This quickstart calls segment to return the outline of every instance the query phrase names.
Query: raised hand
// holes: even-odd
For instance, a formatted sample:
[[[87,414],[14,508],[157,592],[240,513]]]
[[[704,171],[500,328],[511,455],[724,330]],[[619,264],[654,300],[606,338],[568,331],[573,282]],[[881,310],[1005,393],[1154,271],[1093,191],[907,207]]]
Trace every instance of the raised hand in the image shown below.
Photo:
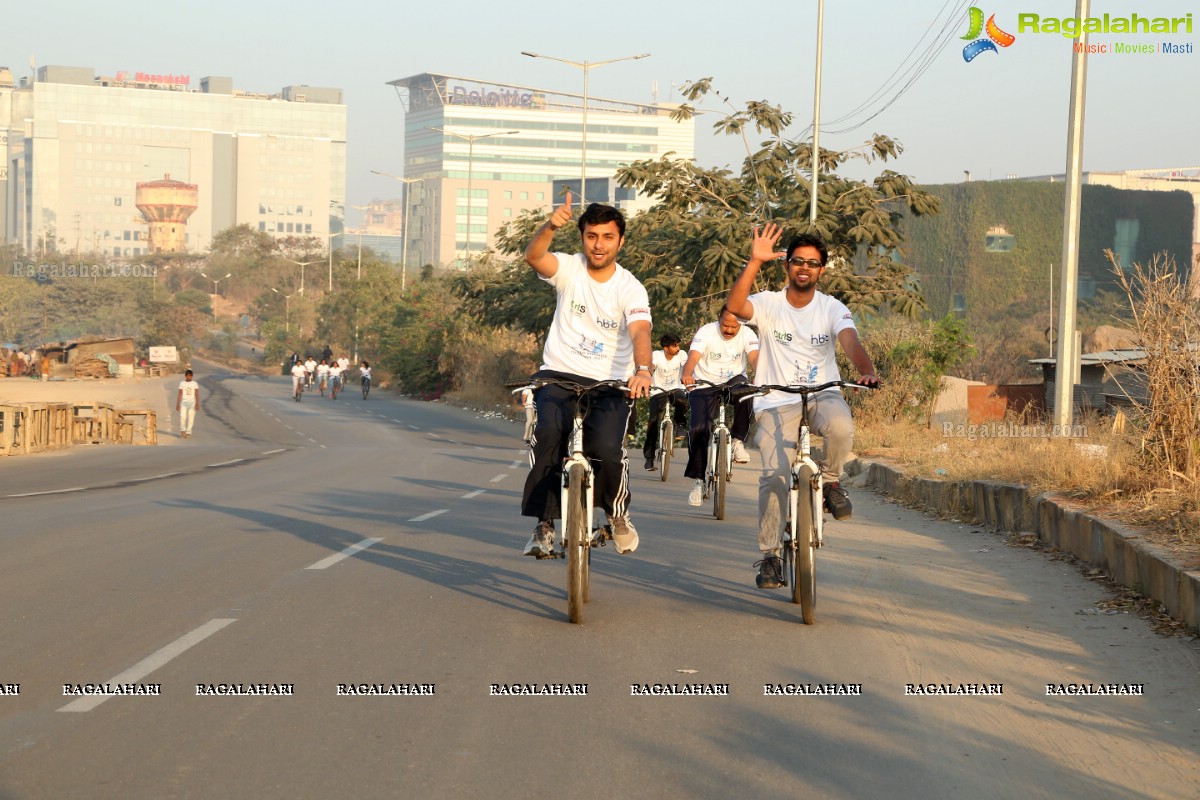
[[[572,207],[572,197],[569,188],[565,195],[564,203],[556,208],[549,219],[548,222],[552,229],[557,230],[561,228],[571,220],[573,214]]]
[[[768,223],[761,229],[757,226],[753,227],[753,232],[750,260],[765,263],[777,259],[786,257],[786,252],[777,250],[778,244],[782,236],[783,231],[781,227],[775,223]]]

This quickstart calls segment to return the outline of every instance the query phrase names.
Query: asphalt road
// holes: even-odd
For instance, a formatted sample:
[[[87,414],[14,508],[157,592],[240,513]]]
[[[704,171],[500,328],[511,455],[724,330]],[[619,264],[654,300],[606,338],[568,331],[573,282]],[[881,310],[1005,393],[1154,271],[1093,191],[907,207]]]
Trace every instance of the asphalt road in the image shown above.
[[[1138,618],[1096,609],[1105,592],[1070,566],[976,528],[932,520],[860,489],[852,521],[831,524],[819,561],[818,624],[805,627],[783,592],[754,588],[754,472],[739,467],[723,523],[686,504],[682,453],[667,485],[634,461],[633,506],[642,546],[630,557],[605,549],[594,558],[592,599],[581,627],[566,623],[565,565],[520,556],[532,525],[517,515],[524,470],[518,425],[440,404],[348,392],[335,402],[310,395],[293,403],[287,378],[238,377],[200,370],[203,396],[194,438],[168,448],[105,448],[0,461],[0,798],[713,797],[779,795],[821,798],[1176,798],[1200,796],[1200,652],[1196,643],[1158,637]],[[1047,696],[1047,684],[1141,685],[1141,696]],[[834,684],[858,695],[764,696],[766,685]],[[985,695],[906,695],[906,685],[986,685],[1002,693]],[[560,684],[582,694],[497,696],[492,687]],[[728,694],[634,696],[634,687],[677,684]],[[339,696],[338,684],[396,686],[408,695]],[[66,695],[89,683],[161,693],[129,696]],[[201,696],[220,683],[292,694]]]

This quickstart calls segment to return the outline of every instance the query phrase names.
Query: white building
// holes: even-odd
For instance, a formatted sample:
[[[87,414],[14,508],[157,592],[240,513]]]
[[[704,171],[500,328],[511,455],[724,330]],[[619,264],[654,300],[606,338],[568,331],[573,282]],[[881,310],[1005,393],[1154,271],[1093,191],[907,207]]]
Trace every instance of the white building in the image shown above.
[[[439,74],[425,73],[388,82],[399,89],[405,106],[404,177],[407,181],[408,255],[409,263],[460,264],[492,247],[494,231],[527,209],[548,209],[562,198],[553,197],[553,180],[582,179],[584,154],[583,95]],[[675,105],[626,102],[588,96],[587,105],[586,150],[588,201],[610,202],[609,180],[621,166],[640,160],[657,159],[668,153],[687,161],[694,157],[694,120],[674,121],[669,116]],[[617,202],[628,213],[639,209],[638,197]]]
[[[190,76],[117,73],[114,77],[97,77],[92,68],[47,66],[38,69],[36,80],[15,84],[7,70],[0,69],[0,230],[3,241],[19,243],[28,253],[89,252],[116,258],[140,255],[147,251],[145,224],[135,205],[137,183],[169,178],[198,187],[197,209],[186,222],[186,249],[200,252],[210,245],[214,234],[240,223],[279,238],[314,236],[322,239],[341,230],[345,196],[346,110],[340,89],[289,85],[276,94],[256,94],[233,89],[232,78],[202,77],[194,89]]]

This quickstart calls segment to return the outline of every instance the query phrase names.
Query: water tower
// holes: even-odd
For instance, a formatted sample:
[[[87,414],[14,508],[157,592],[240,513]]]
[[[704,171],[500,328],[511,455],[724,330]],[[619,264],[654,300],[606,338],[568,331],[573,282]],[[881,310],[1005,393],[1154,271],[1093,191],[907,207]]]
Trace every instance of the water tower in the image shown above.
[[[198,196],[197,185],[171,180],[169,174],[161,180],[138,183],[136,187],[136,205],[148,224],[149,249],[150,253],[171,252],[180,252],[185,250],[187,220],[197,208]]]

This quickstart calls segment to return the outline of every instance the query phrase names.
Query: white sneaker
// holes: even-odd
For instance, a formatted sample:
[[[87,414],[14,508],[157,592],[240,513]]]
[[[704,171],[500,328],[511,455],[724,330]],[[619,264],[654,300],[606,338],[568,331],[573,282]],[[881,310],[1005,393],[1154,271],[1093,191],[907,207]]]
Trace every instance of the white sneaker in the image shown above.
[[[523,552],[524,555],[533,556],[539,559],[554,557],[554,537],[555,531],[553,523],[548,521],[540,521]]]
[[[743,464],[749,462],[749,456],[742,441],[737,439],[732,439],[732,458],[735,463]]]
[[[688,503],[692,506],[699,506],[703,503],[704,487],[704,481],[701,479],[697,479],[694,484],[688,496]]]
[[[618,554],[632,553],[637,549],[639,542],[638,534],[628,515],[616,517],[610,517],[609,522],[611,526],[613,540]]]

